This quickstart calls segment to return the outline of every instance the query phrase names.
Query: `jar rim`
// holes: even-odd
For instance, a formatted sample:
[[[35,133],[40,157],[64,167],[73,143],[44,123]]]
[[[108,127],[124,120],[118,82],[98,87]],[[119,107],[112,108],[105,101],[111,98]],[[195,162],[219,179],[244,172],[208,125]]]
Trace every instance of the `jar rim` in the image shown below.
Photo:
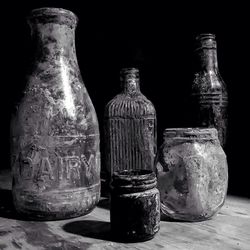
[[[117,192],[128,193],[144,191],[150,189],[154,188],[156,186],[157,182],[155,173],[151,170],[137,169],[139,170],[125,170],[115,171],[113,174],[112,178],[112,182],[111,184],[115,191]]]
[[[218,132],[216,128],[210,128],[196,127],[194,128],[188,127],[186,128],[166,128],[164,131],[164,137],[167,138],[179,138],[198,139],[218,139]]]
[[[142,169],[133,169],[131,170],[119,170],[114,172],[113,174],[113,178],[125,179],[129,179],[134,178],[139,179],[137,178],[142,179],[149,178],[149,176],[155,176],[155,174],[152,170]]]
[[[40,8],[32,9],[27,19],[32,19],[37,17],[48,16],[54,16],[56,15],[61,16],[65,16],[75,20],[75,22],[78,22],[78,18],[76,14],[69,10],[61,8],[51,7],[44,7]]]

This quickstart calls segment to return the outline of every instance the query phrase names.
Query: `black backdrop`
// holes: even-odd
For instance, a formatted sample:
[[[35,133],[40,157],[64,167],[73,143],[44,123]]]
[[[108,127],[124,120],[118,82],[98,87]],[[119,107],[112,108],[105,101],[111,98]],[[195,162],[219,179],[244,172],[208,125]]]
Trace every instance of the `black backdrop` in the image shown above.
[[[162,135],[164,128],[173,127],[189,126],[187,99],[194,72],[193,57],[193,47],[194,37],[201,32],[215,32],[218,46],[218,60],[220,72],[228,87],[229,97],[229,126],[228,141],[226,150],[229,166],[229,193],[250,197],[250,188],[248,173],[249,164],[248,111],[248,102],[249,96],[247,88],[248,83],[249,61],[248,15],[243,12],[244,6],[229,8],[225,5],[220,7],[211,2],[201,5],[184,5],[178,2],[174,6],[167,3],[160,5],[156,3],[121,1],[117,4],[93,2],[87,5],[85,1],[41,1],[15,3],[11,1],[1,8],[1,36],[3,44],[1,50],[2,71],[1,80],[2,134],[2,162],[0,168],[9,168],[9,153],[8,136],[10,115],[25,85],[25,72],[29,63],[30,43],[30,31],[25,18],[31,9],[41,7],[62,7],[73,11],[80,18],[76,32],[76,45],[77,55],[82,75],[90,96],[96,109],[100,125],[101,139],[103,139],[103,114],[105,104],[120,91],[119,72],[121,67],[134,66],[140,68],[141,78],[141,90],[154,104],[157,112],[158,126],[158,145],[162,143]],[[103,154],[103,140],[101,149]]]

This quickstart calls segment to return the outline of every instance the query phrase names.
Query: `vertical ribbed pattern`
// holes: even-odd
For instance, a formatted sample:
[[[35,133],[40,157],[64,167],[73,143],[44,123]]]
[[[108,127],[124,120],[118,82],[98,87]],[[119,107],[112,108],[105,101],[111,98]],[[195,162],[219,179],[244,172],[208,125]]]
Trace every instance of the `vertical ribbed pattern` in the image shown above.
[[[105,112],[105,119],[106,129],[105,131],[106,163],[108,170],[111,174],[116,170],[133,169],[153,169],[153,164],[156,151],[156,118],[154,105],[141,94],[133,97],[128,97],[124,94],[117,96],[107,104]]]

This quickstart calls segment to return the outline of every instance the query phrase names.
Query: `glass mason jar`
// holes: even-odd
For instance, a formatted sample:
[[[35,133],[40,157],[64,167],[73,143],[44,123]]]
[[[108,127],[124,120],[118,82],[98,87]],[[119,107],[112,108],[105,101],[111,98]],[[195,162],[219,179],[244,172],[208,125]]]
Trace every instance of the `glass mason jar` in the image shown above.
[[[105,154],[107,171],[110,179],[114,171],[137,169],[144,169],[153,170],[156,151],[156,113],[153,104],[140,92],[139,77],[139,70],[135,68],[123,68],[120,73],[121,78],[122,92],[116,96],[106,105],[105,112],[105,140],[106,150]]]
[[[13,177],[13,191],[14,204],[18,212],[33,219],[45,220],[52,219],[63,219],[82,215],[90,212],[98,202],[100,194],[100,164],[99,141],[99,128],[96,113],[87,91],[83,83],[77,61],[75,46],[75,30],[77,23],[77,16],[70,11],[56,8],[42,8],[33,10],[27,19],[32,31],[32,37],[35,51],[31,69],[27,76],[27,84],[21,101],[11,123],[11,154]]]
[[[215,127],[218,131],[218,136],[221,144],[224,149],[225,147],[227,136],[227,132],[228,116],[227,112],[228,100],[228,95],[226,85],[223,80],[221,76],[218,68],[217,51],[217,45],[214,34],[201,34],[196,37],[196,48],[195,52],[196,60],[196,69],[192,86],[192,92],[193,114],[195,114],[195,121],[194,126],[203,127]]]
[[[171,128],[164,131],[164,142],[157,153],[156,162],[156,167],[158,183],[158,188],[160,192],[161,204],[161,210],[163,217],[166,217],[178,220],[191,221],[199,221],[207,219],[215,215],[224,203],[228,184],[228,170],[226,156],[222,148],[218,139],[218,134],[216,128]]]
[[[138,241],[143,241],[151,239],[159,231],[160,215],[160,201],[159,192],[156,187],[157,183],[155,173],[149,170],[123,170],[114,172],[113,176],[111,196],[111,208],[110,213],[111,227],[111,231],[115,238],[122,241],[129,241],[133,242]]]

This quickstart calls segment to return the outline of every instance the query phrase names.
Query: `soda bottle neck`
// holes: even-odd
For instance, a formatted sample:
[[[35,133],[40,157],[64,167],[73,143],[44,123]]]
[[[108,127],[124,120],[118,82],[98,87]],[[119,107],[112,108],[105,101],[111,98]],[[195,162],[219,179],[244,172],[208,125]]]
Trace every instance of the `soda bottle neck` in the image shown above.
[[[207,72],[209,73],[218,72],[217,50],[217,46],[215,38],[215,35],[211,34],[200,34],[200,35],[196,37],[196,52],[197,58],[198,70]]]
[[[218,68],[217,53],[216,49],[202,49],[198,52],[199,62],[198,60],[199,66],[198,68],[202,71],[209,72],[218,72]]]

